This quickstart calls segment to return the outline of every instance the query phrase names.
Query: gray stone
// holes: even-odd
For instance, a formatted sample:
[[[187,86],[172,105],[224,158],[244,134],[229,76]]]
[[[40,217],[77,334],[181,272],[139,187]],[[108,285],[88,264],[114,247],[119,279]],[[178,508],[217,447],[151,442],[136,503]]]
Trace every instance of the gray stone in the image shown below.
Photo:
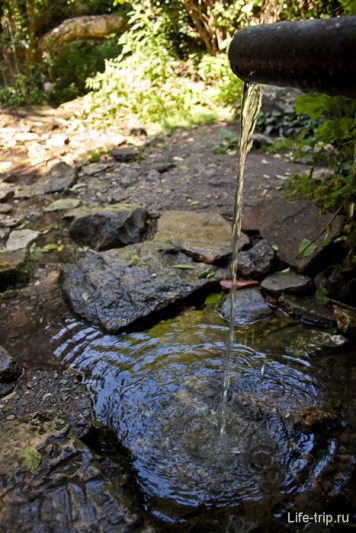
[[[132,148],[113,148],[110,153],[114,158],[116,160],[120,162],[129,162],[133,161],[137,158],[138,154],[137,150]]]
[[[113,162],[100,162],[96,163],[92,163],[84,166],[83,170],[85,174],[90,176],[94,175],[98,173],[102,173],[109,169],[113,167]]]
[[[12,206],[10,204],[6,203],[1,204],[0,202],[0,214],[9,214],[12,210]]]
[[[266,275],[270,270],[272,266],[275,255],[275,253],[269,242],[264,239],[262,239],[255,244],[252,248],[246,251],[243,251],[238,254],[238,272],[243,276],[259,279]]]
[[[210,264],[218,262],[224,259],[226,260],[231,253],[231,225],[220,214],[205,212],[204,213],[188,211],[167,211],[162,214],[158,221],[157,232],[155,236],[155,241],[160,243],[166,247],[182,251],[196,260]],[[243,232],[240,241],[240,248],[244,245],[249,242],[248,238]]]
[[[16,230],[11,232],[8,239],[6,243],[6,250],[11,251],[21,250],[27,248],[38,236],[40,232],[28,229],[23,229],[21,230]]]
[[[8,216],[0,216],[0,227],[11,228],[17,226],[21,221],[21,219]]]
[[[78,199],[72,198],[62,198],[64,199],[60,199],[56,200],[47,206],[44,210],[44,211],[49,212],[51,212],[63,210],[74,209],[80,206],[82,202]]]
[[[4,290],[9,286],[19,282],[28,280],[30,276],[30,271],[28,263],[27,250],[24,249],[14,251],[0,250],[0,290]]]
[[[339,235],[343,224],[343,217],[337,216],[332,222],[333,216],[329,213],[320,216],[318,208],[306,201],[288,201],[284,197],[265,201],[260,205],[254,207],[250,215],[253,219],[254,225],[249,220],[247,226],[251,229],[256,229],[273,245],[277,245],[279,258],[290,266],[303,273],[316,261],[325,250],[324,239],[326,229],[332,221],[330,229],[330,242]],[[303,239],[314,243],[310,249],[311,253],[305,257],[299,252]]]
[[[21,369],[11,355],[7,351],[4,347],[0,346],[0,382],[11,382],[16,381],[21,374]]]
[[[255,322],[267,318],[272,315],[273,312],[271,308],[264,300],[258,288],[248,288],[236,292],[234,324],[239,326]],[[221,306],[221,315],[228,321],[230,320],[231,312],[230,306],[231,304],[231,296],[229,293],[224,299]]]
[[[329,308],[322,305],[316,302],[311,298],[307,297],[300,297],[288,294],[282,294],[279,298],[278,303],[281,308],[290,315],[299,319],[303,322],[319,327],[323,327],[328,328],[336,326],[336,321],[332,312]]]
[[[51,193],[60,192],[68,189],[73,186],[77,178],[76,170],[66,163],[64,161],[56,164],[42,177],[37,181],[32,190],[34,195],[43,195]]]
[[[313,287],[313,282],[311,278],[304,275],[299,274],[289,270],[287,271],[276,272],[266,277],[261,283],[261,287],[271,293],[276,294],[283,292],[286,292],[294,294],[304,294]]]
[[[197,291],[211,284],[212,280],[199,276],[206,266],[195,263],[183,253],[169,253],[161,249],[157,243],[150,241],[100,253],[90,251],[76,264],[63,266],[62,285],[65,297],[76,314],[110,332],[117,332],[138,321],[150,317],[158,312],[182,301]]]
[[[67,216],[76,215],[70,226],[69,233],[70,237],[76,242],[82,245],[86,245],[97,250],[107,250],[111,248],[116,248],[139,242],[147,235],[149,219],[149,214],[145,208],[132,204],[114,204],[103,208],[79,209],[68,213]]]

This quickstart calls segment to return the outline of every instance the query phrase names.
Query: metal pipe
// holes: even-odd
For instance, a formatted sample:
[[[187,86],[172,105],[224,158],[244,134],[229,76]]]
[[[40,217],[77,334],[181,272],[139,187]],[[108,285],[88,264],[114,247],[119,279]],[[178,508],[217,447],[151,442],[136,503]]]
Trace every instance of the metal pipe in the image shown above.
[[[233,39],[229,51],[229,59],[233,72],[245,82],[269,84],[297,88],[307,91],[324,92],[333,95],[341,95],[356,99],[356,15],[325,20],[321,19],[258,25],[240,30]]]

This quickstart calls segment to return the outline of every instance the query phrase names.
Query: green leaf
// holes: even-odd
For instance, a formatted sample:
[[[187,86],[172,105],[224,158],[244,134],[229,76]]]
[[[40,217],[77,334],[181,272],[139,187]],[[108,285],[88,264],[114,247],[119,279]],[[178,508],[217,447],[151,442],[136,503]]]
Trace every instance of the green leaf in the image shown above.
[[[203,271],[199,273],[198,278],[201,279],[207,279],[211,278],[214,274],[215,272],[213,268],[209,267],[208,267],[203,270]]]
[[[272,246],[273,250],[278,251],[279,251],[279,246],[276,244],[272,244]]]
[[[214,293],[210,294],[206,297],[205,302],[206,305],[212,305],[217,304],[220,302],[222,295],[221,293]]]
[[[307,257],[313,254],[317,248],[318,248],[316,244],[314,244],[308,239],[303,239],[300,243],[298,248],[298,252],[301,257]]]
[[[27,447],[22,453],[20,457],[20,464],[21,466],[24,470],[32,472],[32,471],[37,470],[40,465],[42,457],[40,453],[34,448],[32,447]]]
[[[172,267],[175,268],[185,270],[195,270],[195,267],[187,264],[177,264]]]

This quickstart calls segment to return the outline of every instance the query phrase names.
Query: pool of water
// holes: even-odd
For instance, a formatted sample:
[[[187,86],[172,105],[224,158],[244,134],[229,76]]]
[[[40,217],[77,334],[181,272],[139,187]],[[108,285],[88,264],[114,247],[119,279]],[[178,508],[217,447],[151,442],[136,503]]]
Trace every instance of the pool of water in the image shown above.
[[[223,365],[228,326],[212,305],[203,310],[187,309],[177,317],[161,322],[147,331],[117,335],[109,335],[70,318],[51,335],[52,348],[59,360],[81,371],[92,394],[98,418],[116,431],[119,439],[130,452],[146,507],[154,515],[169,522],[180,523],[201,510],[218,509],[247,509],[249,502],[254,509],[284,509],[298,495],[314,489],[335,459],[338,451],[338,434],[351,424],[354,378],[350,365],[350,355],[324,354],[315,338],[317,332],[282,315],[277,315],[266,321],[236,329],[235,342],[229,363],[230,381],[226,417],[226,436],[220,437],[223,385]],[[348,408],[339,414],[338,420],[317,431],[294,424],[295,417],[306,408],[315,408],[325,412],[342,404]],[[339,486],[343,482],[339,474]]]

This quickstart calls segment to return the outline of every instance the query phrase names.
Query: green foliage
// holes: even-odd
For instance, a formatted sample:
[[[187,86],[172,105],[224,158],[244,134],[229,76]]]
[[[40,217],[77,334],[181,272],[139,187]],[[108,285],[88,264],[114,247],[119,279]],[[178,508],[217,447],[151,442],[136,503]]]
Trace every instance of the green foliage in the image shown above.
[[[117,56],[119,52],[119,47],[116,38],[110,38],[98,43],[96,40],[76,41],[64,45],[52,58],[48,58],[48,70],[49,74],[48,79],[52,84],[50,91],[48,93],[47,98],[50,103],[56,105],[83,95],[87,93],[86,82],[87,78],[93,76],[98,72],[104,71],[105,65],[105,60]]]
[[[165,30],[167,23],[165,13],[159,8],[147,12],[142,4],[136,4],[132,12],[130,20],[131,30],[125,33],[119,41],[122,51],[116,59],[106,61],[105,71],[88,80],[87,85],[92,91],[86,100],[86,117],[104,123],[113,119],[127,119],[145,124],[152,124],[160,128],[167,129],[177,126],[190,126],[202,121],[211,122],[219,117],[219,107],[234,103],[241,93],[241,85],[231,71],[226,56],[208,57],[191,56],[186,62],[179,59]]]

